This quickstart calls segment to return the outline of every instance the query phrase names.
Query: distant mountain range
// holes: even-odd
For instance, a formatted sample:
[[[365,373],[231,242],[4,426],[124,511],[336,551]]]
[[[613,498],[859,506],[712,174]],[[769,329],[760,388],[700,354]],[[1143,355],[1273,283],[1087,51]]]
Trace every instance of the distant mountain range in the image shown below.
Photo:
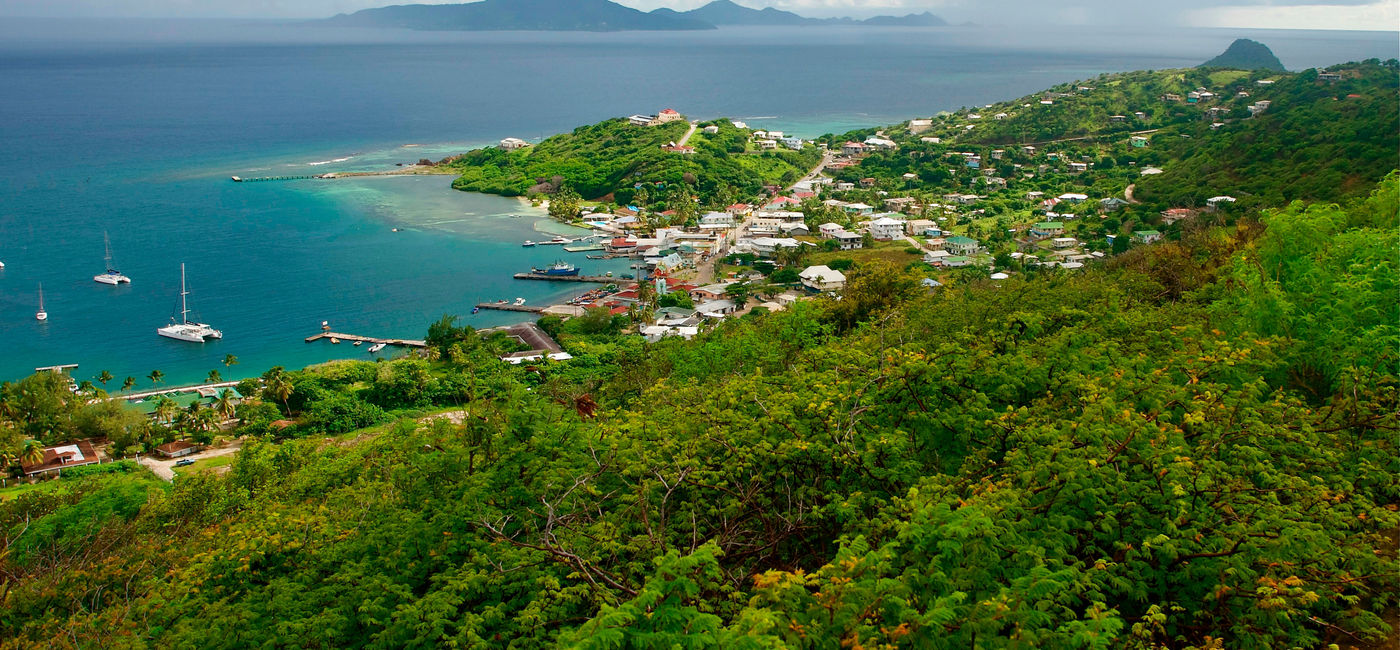
[[[772,8],[754,9],[726,0],[717,0],[697,9],[681,12],[666,8],[645,12],[617,4],[608,0],[482,0],[465,4],[429,5],[395,5],[339,15],[321,22],[329,25],[351,27],[402,28],[415,30],[476,31],[520,30],[527,31],[673,31],[714,29],[718,26],[804,26],[826,25],[885,26],[942,26],[948,24],[939,17],[927,12],[899,17],[880,16],[864,20],[848,18],[815,19]]]

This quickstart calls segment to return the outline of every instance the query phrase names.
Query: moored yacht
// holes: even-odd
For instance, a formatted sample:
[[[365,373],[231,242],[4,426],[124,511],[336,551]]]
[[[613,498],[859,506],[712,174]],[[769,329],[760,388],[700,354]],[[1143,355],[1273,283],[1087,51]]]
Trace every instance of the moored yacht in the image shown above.
[[[105,273],[94,276],[94,281],[101,283],[115,286],[125,283],[130,283],[131,279],[114,268],[112,261],[112,254],[110,240],[107,233],[104,232],[105,255],[106,269]]]
[[[38,294],[39,300],[39,306],[35,316],[37,321],[47,321],[48,315],[45,309],[43,297],[42,284],[39,284]]]
[[[181,263],[181,306],[179,318],[172,318],[172,323],[164,327],[158,328],[158,335],[182,341],[203,343],[208,339],[222,339],[222,333],[206,324],[190,321],[188,317],[189,311],[187,303],[188,292],[186,287],[185,274],[185,265]]]

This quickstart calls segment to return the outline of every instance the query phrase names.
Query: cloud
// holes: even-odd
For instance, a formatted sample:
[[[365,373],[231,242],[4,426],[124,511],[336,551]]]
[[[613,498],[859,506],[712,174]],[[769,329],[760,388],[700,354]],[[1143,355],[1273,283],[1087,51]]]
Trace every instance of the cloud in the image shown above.
[[[1333,4],[1307,4],[1288,6],[1229,6],[1201,9],[1189,12],[1185,19],[1187,25],[1202,27],[1225,27],[1269,29],[1375,30],[1380,31],[1394,31],[1400,24],[1400,3],[1391,0],[1368,4],[1353,5]]]

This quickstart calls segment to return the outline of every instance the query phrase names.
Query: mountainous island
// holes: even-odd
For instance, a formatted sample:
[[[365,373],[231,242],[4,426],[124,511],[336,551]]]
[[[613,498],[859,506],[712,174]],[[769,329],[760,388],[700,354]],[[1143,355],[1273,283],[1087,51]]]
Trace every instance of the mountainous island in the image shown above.
[[[443,162],[462,188],[548,200],[554,217],[598,229],[601,245],[575,254],[618,255],[656,272],[651,281],[599,278],[575,300],[514,329],[477,330],[446,314],[391,359],[269,369],[226,392],[125,400],[108,372],[74,377],[46,370],[0,389],[0,650],[31,648],[1131,648],[1388,648],[1400,629],[1400,444],[1400,160],[1400,60],[1288,72],[1214,67],[1104,74],[1002,102],[812,139],[669,111],[606,121],[531,144],[514,138]]]
[[[1236,40],[1220,55],[1204,63],[1201,67],[1249,70],[1265,70],[1282,71],[1286,69],[1268,46],[1256,41],[1242,38]]]
[[[815,19],[772,8],[754,9],[725,0],[717,0],[697,9],[681,12],[666,8],[645,12],[605,0],[481,0],[473,3],[436,5],[399,5],[363,10],[350,14],[342,14],[320,22],[326,25],[347,27],[395,28],[444,31],[457,30],[593,31],[673,31],[714,29],[718,26],[756,25],[763,26],[862,25],[873,26],[946,26],[942,19],[928,12],[900,17],[880,16],[864,20],[848,18]]]

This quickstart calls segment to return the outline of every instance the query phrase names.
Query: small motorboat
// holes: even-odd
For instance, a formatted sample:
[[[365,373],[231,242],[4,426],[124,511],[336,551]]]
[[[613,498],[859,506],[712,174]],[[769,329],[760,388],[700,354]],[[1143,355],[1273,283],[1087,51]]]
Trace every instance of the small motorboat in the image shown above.
[[[519,297],[515,300],[514,305],[517,306],[522,306],[526,303],[526,299],[522,297]]]
[[[355,341],[352,346],[359,347],[361,346],[363,342],[361,341]]]
[[[332,344],[336,344],[337,345],[341,343],[340,339],[333,337],[330,340]]]
[[[478,307],[474,307],[471,312],[473,314],[477,314],[480,310],[480,308]]]
[[[527,240],[522,243],[522,247],[533,247],[537,245],[537,243],[533,241]]]
[[[377,343],[368,348],[369,353],[373,354],[378,352],[385,348],[387,344],[380,342],[382,343]]]

